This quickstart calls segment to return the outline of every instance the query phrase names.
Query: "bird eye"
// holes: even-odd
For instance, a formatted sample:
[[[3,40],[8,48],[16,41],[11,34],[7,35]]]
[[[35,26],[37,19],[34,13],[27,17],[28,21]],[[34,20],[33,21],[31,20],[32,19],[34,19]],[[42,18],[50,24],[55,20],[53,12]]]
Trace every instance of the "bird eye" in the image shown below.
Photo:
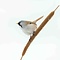
[[[30,23],[31,25],[31,22]]]

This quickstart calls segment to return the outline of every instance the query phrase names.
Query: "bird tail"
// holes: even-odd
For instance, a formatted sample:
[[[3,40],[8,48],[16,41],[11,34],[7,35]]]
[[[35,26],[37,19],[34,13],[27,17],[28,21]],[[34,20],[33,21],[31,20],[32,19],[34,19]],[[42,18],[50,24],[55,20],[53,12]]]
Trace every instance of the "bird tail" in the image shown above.
[[[42,18],[44,17],[42,16],[37,19],[33,21],[35,23]]]

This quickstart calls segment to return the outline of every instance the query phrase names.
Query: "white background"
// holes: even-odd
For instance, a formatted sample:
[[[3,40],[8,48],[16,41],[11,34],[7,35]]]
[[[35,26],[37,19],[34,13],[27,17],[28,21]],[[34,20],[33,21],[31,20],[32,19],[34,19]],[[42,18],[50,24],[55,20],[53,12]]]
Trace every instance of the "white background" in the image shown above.
[[[21,20],[31,20],[31,21],[36,19],[41,16],[44,15],[44,19],[43,17],[38,23],[37,21],[37,25],[38,25],[45,19],[48,14],[52,11],[59,5],[60,5],[60,0],[0,0],[0,60],[19,60],[21,56],[22,52],[24,48],[24,47],[29,39],[29,36],[25,35],[21,30],[20,28],[16,23]],[[36,37],[28,49],[22,60],[60,60],[60,6],[56,11],[53,17],[52,18],[45,26],[42,30]]]

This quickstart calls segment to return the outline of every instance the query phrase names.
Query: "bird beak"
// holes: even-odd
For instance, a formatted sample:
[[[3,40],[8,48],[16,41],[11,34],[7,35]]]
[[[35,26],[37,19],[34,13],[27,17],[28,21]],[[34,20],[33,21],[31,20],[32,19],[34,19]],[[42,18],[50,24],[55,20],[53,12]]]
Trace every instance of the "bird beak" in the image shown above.
[[[15,23],[18,24],[18,23],[19,22]]]
[[[18,24],[17,22],[16,24]]]
[[[20,25],[20,22],[16,23],[16,24]]]

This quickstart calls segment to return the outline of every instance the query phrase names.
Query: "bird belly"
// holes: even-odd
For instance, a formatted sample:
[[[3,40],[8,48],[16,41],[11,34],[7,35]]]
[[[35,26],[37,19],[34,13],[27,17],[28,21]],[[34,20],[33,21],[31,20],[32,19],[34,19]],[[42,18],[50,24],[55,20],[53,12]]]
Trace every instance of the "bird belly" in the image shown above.
[[[37,27],[37,25],[33,24],[29,24],[23,29],[22,29],[25,34],[29,35],[33,34],[34,30],[35,31]]]

